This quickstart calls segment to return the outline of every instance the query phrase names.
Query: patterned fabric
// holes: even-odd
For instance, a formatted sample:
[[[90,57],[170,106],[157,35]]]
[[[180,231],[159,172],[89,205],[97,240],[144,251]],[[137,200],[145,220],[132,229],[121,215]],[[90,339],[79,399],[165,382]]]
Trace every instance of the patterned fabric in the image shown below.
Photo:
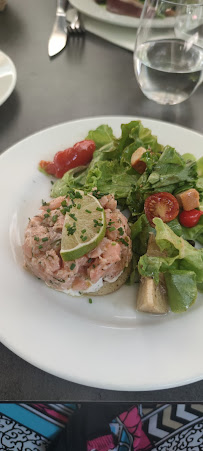
[[[77,404],[28,404],[22,404],[0,403],[0,450],[15,451],[44,451],[46,450],[51,439],[54,435],[65,427],[70,416],[78,408]]]
[[[87,451],[187,451],[203,451],[203,404],[178,404],[174,405],[164,404],[139,404],[122,413],[117,417],[113,419],[109,425],[111,433],[105,436],[99,437],[87,443]],[[77,404],[30,403],[22,404],[0,403],[0,450],[13,451],[46,451],[50,442],[56,434],[64,429],[72,414],[81,407]]]

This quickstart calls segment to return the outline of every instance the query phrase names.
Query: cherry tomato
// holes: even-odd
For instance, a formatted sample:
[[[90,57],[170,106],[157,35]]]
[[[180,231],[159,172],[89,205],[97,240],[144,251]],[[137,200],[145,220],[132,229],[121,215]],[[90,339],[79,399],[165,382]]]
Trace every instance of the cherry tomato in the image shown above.
[[[160,192],[154,194],[150,196],[146,199],[144,207],[147,218],[151,225],[154,227],[153,220],[156,216],[162,219],[165,223],[170,221],[176,218],[179,212],[179,205],[177,200],[172,194],[165,192]]]
[[[203,216],[203,211],[198,211],[200,210],[192,209],[194,210],[186,211],[182,211],[179,216],[179,220],[182,226],[189,228],[193,227],[197,225],[201,216],[202,214]]]
[[[58,178],[60,178],[69,170],[76,167],[86,165],[92,160],[93,154],[96,148],[94,141],[90,140],[85,140],[75,144],[73,147],[65,149],[65,150],[57,152],[54,157],[53,162],[49,162],[41,161],[40,166],[49,174],[54,175]]]

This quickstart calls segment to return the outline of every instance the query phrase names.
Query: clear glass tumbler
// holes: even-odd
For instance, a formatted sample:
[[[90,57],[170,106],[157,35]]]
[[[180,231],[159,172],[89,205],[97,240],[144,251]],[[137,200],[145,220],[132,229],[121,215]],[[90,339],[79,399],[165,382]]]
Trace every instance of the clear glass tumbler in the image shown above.
[[[165,104],[174,105],[182,102],[189,98],[201,83],[203,78],[203,0],[199,4],[197,0],[176,0],[172,1],[158,0],[145,0],[145,2],[137,34],[134,53],[134,67],[137,80],[142,92],[150,99],[160,104]]]

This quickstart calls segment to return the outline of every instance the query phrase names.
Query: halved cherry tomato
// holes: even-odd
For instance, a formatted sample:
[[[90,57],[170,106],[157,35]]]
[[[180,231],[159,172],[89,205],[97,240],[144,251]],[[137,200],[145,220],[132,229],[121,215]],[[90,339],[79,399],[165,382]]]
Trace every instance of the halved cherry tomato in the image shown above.
[[[93,154],[96,148],[94,141],[90,140],[84,140],[77,143],[72,147],[56,153],[54,157],[53,162],[40,161],[39,165],[43,169],[49,174],[54,175],[58,178],[60,178],[69,170],[76,167],[86,165],[92,160]]]
[[[172,194],[165,192],[161,192],[153,194],[146,199],[144,207],[147,218],[151,225],[154,227],[153,220],[156,216],[157,217],[162,219],[164,223],[170,222],[172,220],[176,218],[179,212],[179,205],[177,200]]]
[[[194,210],[186,211],[182,211],[179,216],[179,220],[182,226],[189,228],[193,227],[197,225],[201,216],[202,214],[203,216],[203,211],[198,211],[200,210],[192,209]]]

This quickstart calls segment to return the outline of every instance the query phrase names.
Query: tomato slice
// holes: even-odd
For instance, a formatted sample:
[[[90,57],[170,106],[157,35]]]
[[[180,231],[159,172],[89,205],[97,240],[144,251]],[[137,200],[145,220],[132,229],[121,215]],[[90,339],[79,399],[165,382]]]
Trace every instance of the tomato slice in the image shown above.
[[[43,169],[49,174],[54,175],[58,178],[60,178],[69,170],[79,166],[83,166],[88,164],[92,160],[93,154],[96,148],[95,142],[91,140],[84,140],[77,143],[72,147],[66,149],[62,151],[57,152],[54,157],[53,162],[40,161],[39,165]]]
[[[189,211],[184,211],[184,210],[180,213],[179,218],[180,224],[185,227],[189,228],[193,227],[197,225],[201,216],[203,215],[203,211],[199,211],[199,210],[194,209]]]
[[[156,216],[157,217],[162,219],[164,223],[170,222],[172,220],[176,218],[179,212],[179,205],[177,200],[172,194],[165,192],[160,192],[154,194],[150,196],[146,199],[144,207],[147,218],[151,225],[152,226],[154,227],[153,220]]]

